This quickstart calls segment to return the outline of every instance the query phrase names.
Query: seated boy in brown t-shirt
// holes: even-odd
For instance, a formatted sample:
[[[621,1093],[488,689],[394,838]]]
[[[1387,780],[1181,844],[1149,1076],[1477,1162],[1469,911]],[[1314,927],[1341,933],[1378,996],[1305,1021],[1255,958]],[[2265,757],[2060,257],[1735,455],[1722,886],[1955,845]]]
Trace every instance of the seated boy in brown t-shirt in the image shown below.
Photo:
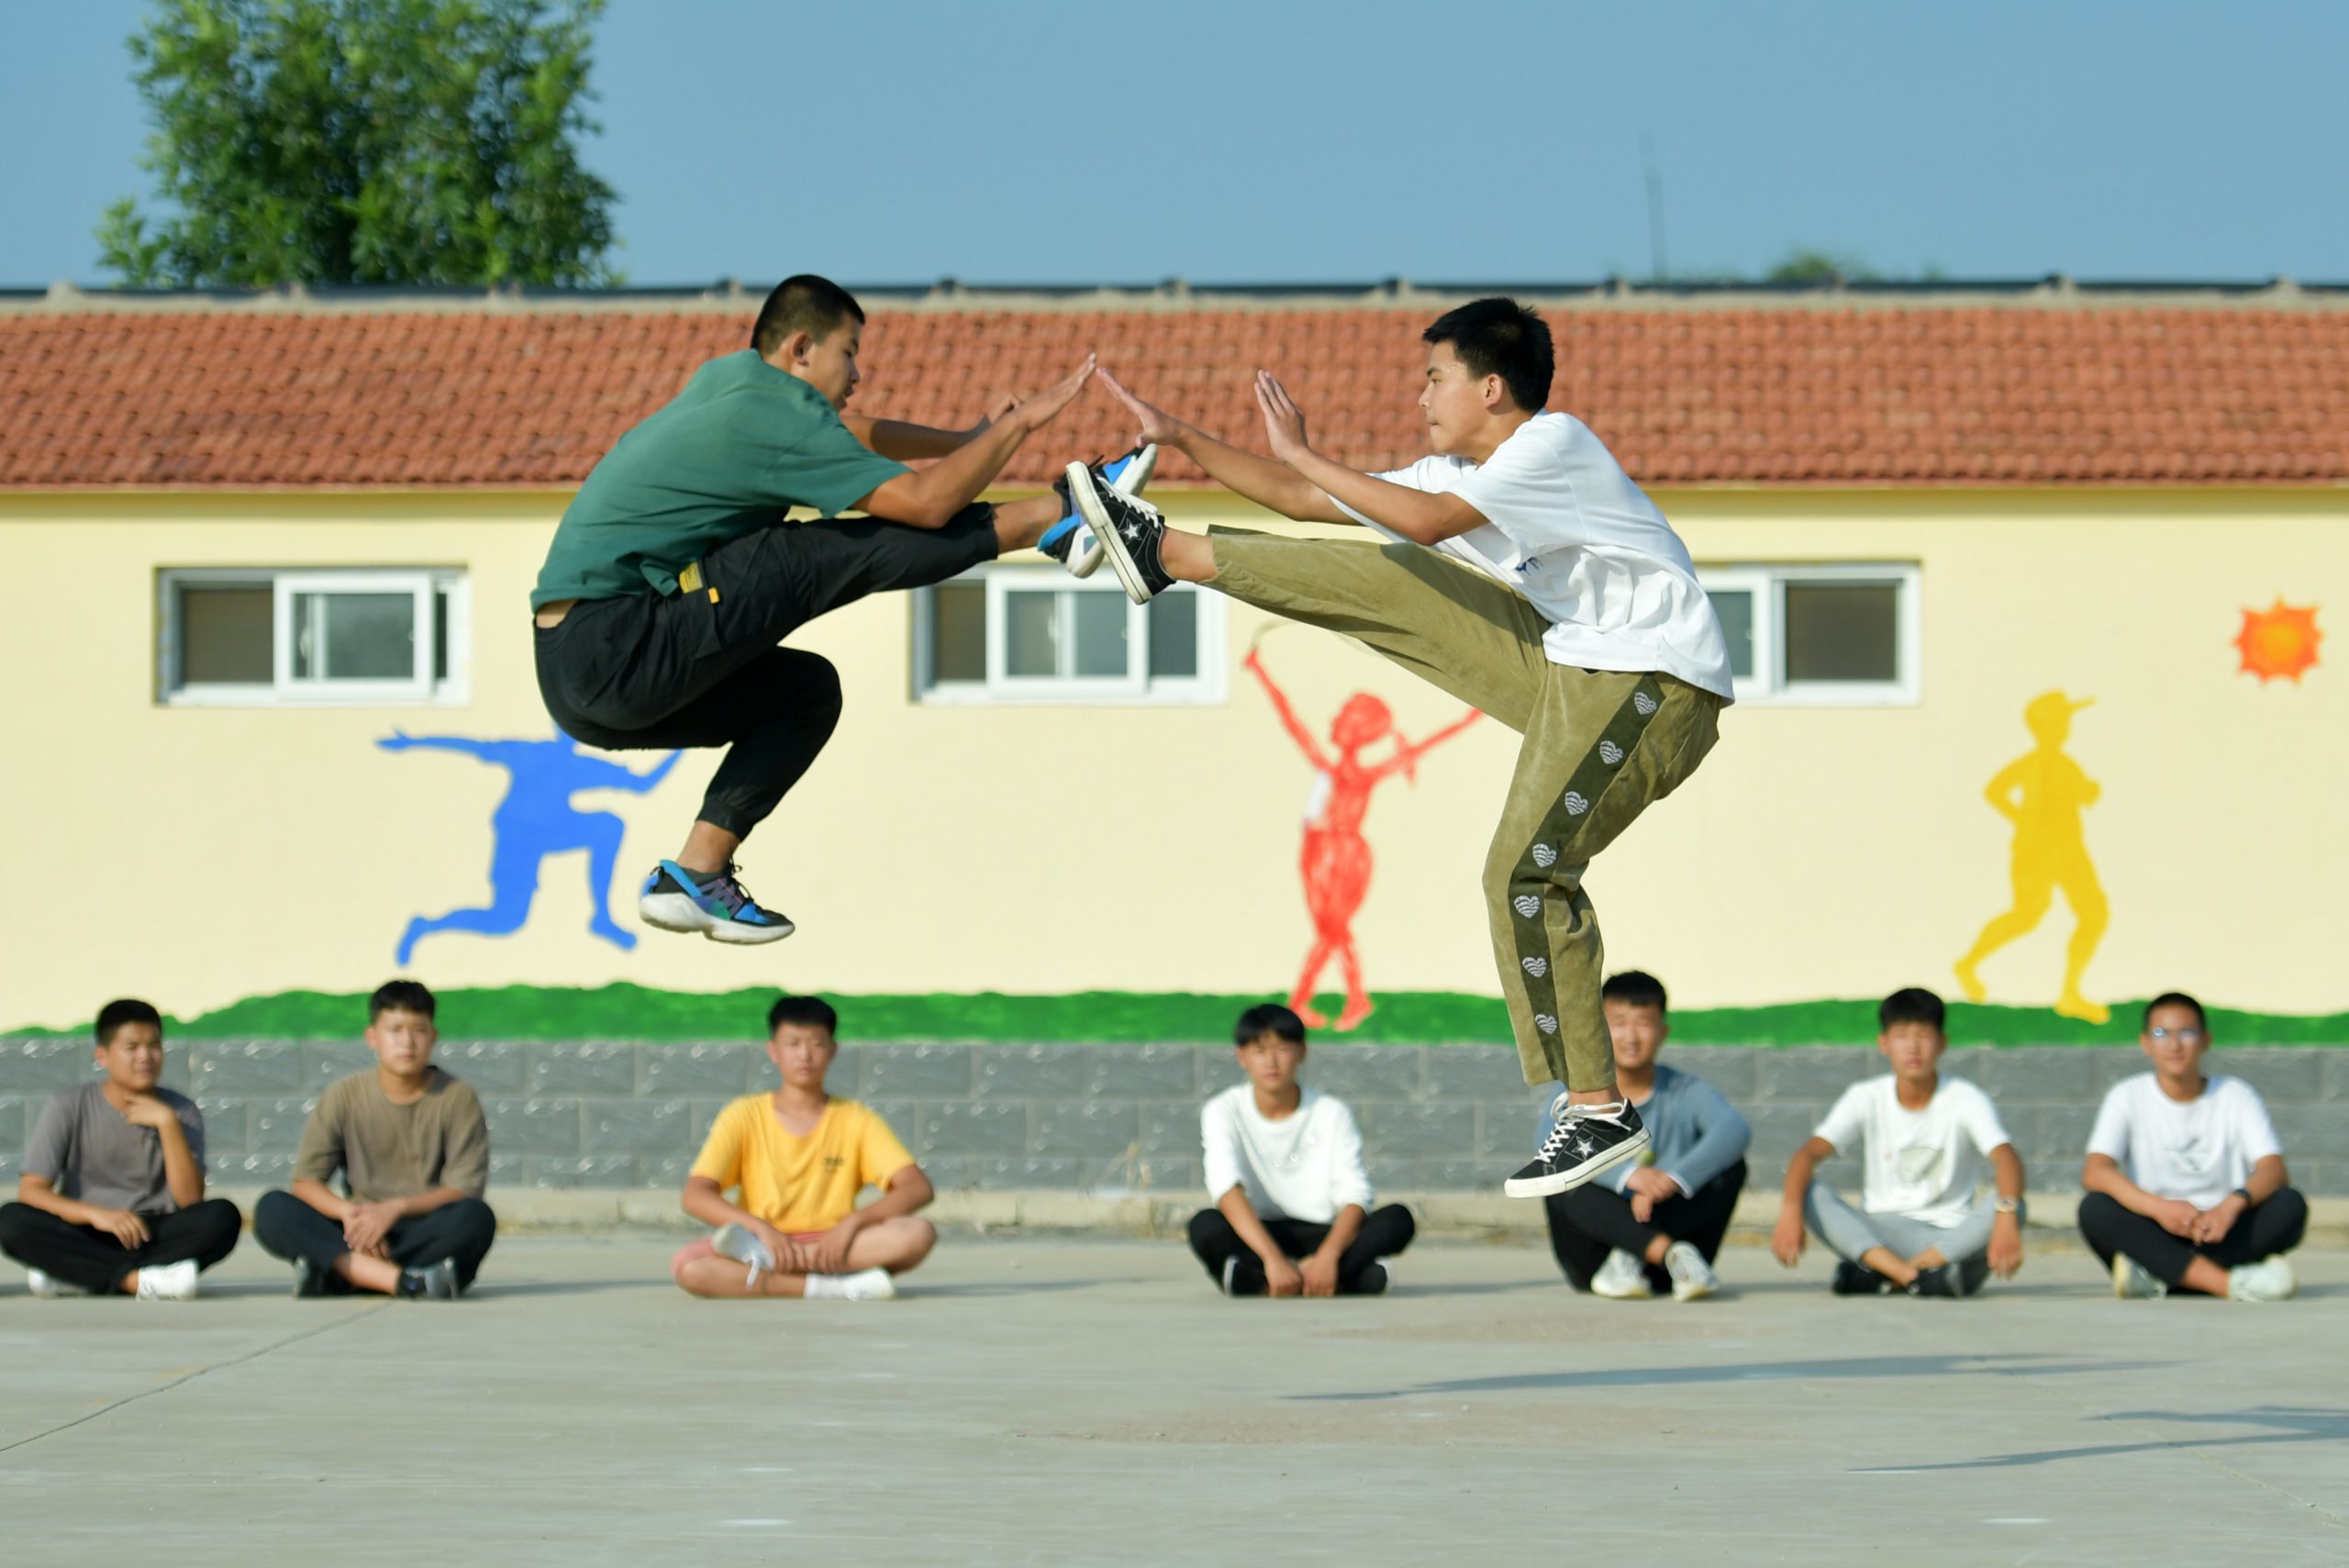
[[[365,1040],[377,1057],[377,1068],[338,1080],[328,1087],[306,1125],[295,1160],[291,1189],[265,1193],[254,1209],[253,1229],[263,1249],[295,1264],[297,1296],[344,1295],[358,1290],[411,1298],[451,1299],[469,1287],[495,1235],[495,1217],[483,1199],[490,1162],[489,1133],[473,1089],[430,1064],[437,1036],[434,996],[418,982],[394,980],[371,996]],[[340,1173],[347,1196],[328,1185]]]
[[[673,1278],[696,1296],[885,1299],[895,1296],[894,1276],[918,1265],[936,1243],[935,1228],[914,1214],[934,1197],[931,1184],[883,1119],[865,1106],[829,1095],[824,1079],[837,1053],[837,1013],[819,997],[784,995],[770,1008],[768,1052],[783,1077],[781,1089],[738,1098],[718,1113],[680,1200],[685,1212],[718,1229],[711,1238],[689,1244],[673,1259]],[[854,1201],[866,1185],[883,1188],[883,1195],[861,1209]]]

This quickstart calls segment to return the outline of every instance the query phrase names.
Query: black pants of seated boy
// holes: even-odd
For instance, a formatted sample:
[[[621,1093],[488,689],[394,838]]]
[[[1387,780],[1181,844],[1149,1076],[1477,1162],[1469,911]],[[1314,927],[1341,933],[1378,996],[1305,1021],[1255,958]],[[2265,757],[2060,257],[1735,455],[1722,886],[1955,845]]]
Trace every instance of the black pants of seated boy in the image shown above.
[[[1267,1290],[1263,1264],[1218,1208],[1197,1211],[1189,1225],[1189,1244],[1213,1281],[1223,1285],[1227,1261],[1235,1260],[1230,1284],[1233,1296],[1261,1296]],[[1365,1272],[1379,1260],[1401,1253],[1415,1235],[1415,1223],[1408,1209],[1397,1204],[1371,1210],[1353,1243],[1341,1254],[1338,1266],[1338,1293],[1357,1294],[1363,1291]],[[1267,1233],[1289,1259],[1303,1259],[1316,1251],[1330,1232],[1330,1225],[1284,1219],[1263,1221]],[[1382,1273],[1375,1287],[1382,1291],[1386,1284]]]
[[[2180,1287],[2188,1266],[2199,1254],[2227,1269],[2249,1264],[2293,1249],[2303,1240],[2309,1214],[2306,1199],[2297,1191],[2287,1186],[2239,1218],[2226,1236],[2217,1243],[2194,1243],[2175,1236],[2151,1219],[2129,1210],[2107,1194],[2094,1193],[2084,1195],[2077,1207],[2076,1221],[2090,1247],[2108,1269],[2116,1252],[2125,1253],[2172,1289]]]
[[[1586,1291],[1609,1251],[1619,1250],[1641,1258],[1658,1233],[1692,1244],[1710,1264],[1720,1251],[1748,1171],[1742,1160],[1690,1195],[1665,1199],[1655,1206],[1647,1223],[1633,1218],[1629,1198],[1594,1182],[1545,1199],[1546,1217],[1554,1256],[1575,1290]],[[1662,1295],[1671,1290],[1670,1277],[1662,1266],[1649,1263],[1645,1270],[1651,1290]]]
[[[150,1239],[142,1246],[128,1249],[110,1232],[70,1222],[46,1211],[16,1202],[0,1207],[0,1251],[58,1280],[96,1294],[115,1293],[121,1281],[134,1271],[193,1260],[202,1271],[224,1260],[236,1245],[242,1226],[239,1211],[227,1199],[206,1199],[182,1209],[142,1214]]]
[[[469,1288],[495,1238],[495,1215],[479,1199],[462,1198],[393,1225],[385,1235],[385,1253],[401,1268],[430,1268],[445,1259],[453,1263],[460,1289]],[[256,1239],[268,1252],[285,1261],[306,1260],[318,1271],[324,1295],[351,1294],[353,1286],[331,1272],[335,1260],[350,1251],[341,1224],[289,1192],[274,1191],[264,1194],[256,1206],[253,1225]]]

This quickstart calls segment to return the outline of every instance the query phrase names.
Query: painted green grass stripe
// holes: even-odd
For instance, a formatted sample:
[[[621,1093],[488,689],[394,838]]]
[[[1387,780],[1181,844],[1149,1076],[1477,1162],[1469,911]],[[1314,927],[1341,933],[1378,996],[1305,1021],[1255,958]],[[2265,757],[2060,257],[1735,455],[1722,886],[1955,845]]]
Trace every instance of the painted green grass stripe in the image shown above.
[[[969,1041],[1219,1041],[1241,1009],[1265,996],[1093,992],[1060,995],[834,995],[846,1039]],[[441,991],[440,1020],[444,1035],[456,1040],[621,1040],[656,1042],[757,1038],[774,992],[762,987],[714,994],[671,992],[618,984],[597,988],[518,986]],[[1676,1011],[1673,1036],[1684,1043],[1766,1046],[1871,1043],[1876,1032],[1873,999]],[[245,999],[196,1018],[171,1019],[171,1034],[181,1039],[350,1039],[364,1025],[365,995],[291,991]],[[1506,1014],[1498,999],[1459,993],[1384,993],[1365,1025],[1346,1036],[1319,1036],[1328,1042],[1435,1044],[1504,1042],[1509,1038]],[[2126,1043],[2135,1038],[2143,1003],[2113,1003],[2111,1021],[2096,1027],[2035,1008],[1952,1004],[1949,1032],[1953,1045],[2085,1045]],[[2213,1007],[2210,1023],[2222,1044],[2349,1045],[2349,1014],[2287,1015]],[[68,1029],[28,1028],[4,1031],[17,1038],[82,1034],[86,1025]],[[1319,1004],[1334,1015],[1341,999],[1331,995]]]

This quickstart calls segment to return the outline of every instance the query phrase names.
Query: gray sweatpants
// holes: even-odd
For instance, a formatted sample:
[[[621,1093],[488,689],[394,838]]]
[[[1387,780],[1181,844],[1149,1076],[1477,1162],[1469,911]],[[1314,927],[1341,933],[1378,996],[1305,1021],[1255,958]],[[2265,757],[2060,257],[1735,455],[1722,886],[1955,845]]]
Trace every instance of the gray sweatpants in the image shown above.
[[[1806,1195],[1803,1213],[1810,1231],[1841,1258],[1857,1263],[1865,1251],[1880,1245],[1906,1261],[1937,1247],[1948,1262],[1957,1263],[1987,1252],[1995,1216],[1995,1193],[1982,1192],[1959,1223],[1945,1229],[1896,1214],[1871,1214],[1854,1207],[1823,1181],[1814,1179]]]

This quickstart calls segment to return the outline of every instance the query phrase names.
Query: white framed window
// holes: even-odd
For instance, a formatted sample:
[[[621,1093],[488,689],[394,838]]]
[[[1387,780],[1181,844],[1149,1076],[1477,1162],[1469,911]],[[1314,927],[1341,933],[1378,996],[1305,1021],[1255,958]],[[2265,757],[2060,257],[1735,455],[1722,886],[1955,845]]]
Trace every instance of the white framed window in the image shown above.
[[[993,565],[917,593],[914,617],[914,695],[923,704],[1213,705],[1226,701],[1223,601],[1219,595],[1181,584],[1138,607],[1130,603],[1111,571],[1080,582],[1057,566]]]
[[[158,694],[165,705],[248,706],[460,705],[469,700],[471,593],[465,572],[448,568],[317,569],[190,568],[161,571],[158,584]]]
[[[1921,701],[1920,571],[1913,563],[1700,565],[1698,574],[1728,638],[1735,693],[1740,703],[1787,706],[1913,706]]]

